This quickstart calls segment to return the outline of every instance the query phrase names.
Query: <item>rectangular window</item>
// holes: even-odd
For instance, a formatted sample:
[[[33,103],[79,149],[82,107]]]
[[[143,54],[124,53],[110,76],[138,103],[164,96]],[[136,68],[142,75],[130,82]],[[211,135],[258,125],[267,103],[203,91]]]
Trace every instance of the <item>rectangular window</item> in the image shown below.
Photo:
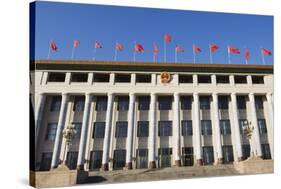
[[[93,134],[92,138],[104,138],[105,132],[105,122],[95,122],[94,125],[93,130]]]
[[[255,84],[264,84],[264,76],[252,76],[252,83]]]
[[[128,111],[129,107],[129,97],[127,96],[119,96],[118,99],[118,103],[117,110],[120,111]]]
[[[172,148],[159,148],[158,153],[158,157],[159,157],[158,161],[159,165],[159,168],[170,167],[171,167],[171,162]]]
[[[262,134],[266,134],[267,132],[266,122],[265,119],[258,119],[258,123],[259,133]]]
[[[219,96],[218,99],[218,103],[219,109],[228,109],[228,103],[229,105],[228,96]]]
[[[76,132],[74,136],[75,139],[79,139],[81,135],[81,133],[82,123],[80,122],[76,122],[72,123],[74,126],[74,128]]]
[[[100,169],[102,166],[102,159],[103,151],[91,151],[90,157],[90,161],[89,168],[91,170]]]
[[[40,164],[40,171],[49,171],[51,167],[52,155],[54,153],[50,152],[44,152],[46,153],[42,153],[41,163]]]
[[[150,97],[148,96],[139,96],[138,106],[138,110],[149,110],[150,102]]]
[[[191,75],[181,75],[180,73],[179,78],[179,83],[193,83],[193,76]]]
[[[106,111],[107,109],[107,96],[97,96],[96,101],[96,109],[95,107],[96,111]]]
[[[183,147],[182,150],[182,156],[183,160],[182,158],[183,164],[185,166],[193,166],[194,162],[194,158],[193,158],[194,156],[193,151],[193,147]]]
[[[136,74],[136,82],[139,83],[151,83],[151,74]]]
[[[201,134],[205,136],[210,135],[212,135],[212,127],[211,120],[201,120]]]
[[[51,82],[64,82],[65,80],[66,73],[54,73],[50,72],[52,73],[48,73],[48,80],[46,81]]]
[[[182,136],[191,136],[193,135],[192,124],[192,120],[182,120]]]
[[[224,164],[231,163],[234,161],[233,150],[233,149],[232,145],[224,145],[222,146],[223,156],[223,162]]]
[[[140,168],[148,168],[148,149],[137,149],[137,159],[136,164],[137,162],[137,166],[138,170]]]
[[[78,152],[67,152],[67,156],[66,163],[69,169],[72,170],[76,169],[77,167]]]
[[[87,82],[88,78],[88,73],[71,73],[71,82]]]
[[[121,149],[119,150],[115,150],[114,152],[113,165],[113,169],[123,169],[124,166],[125,168],[126,156],[126,150]]]
[[[116,121],[116,126],[115,137],[118,138],[127,137],[127,132],[128,122],[124,121],[118,121],[117,123]]]
[[[247,77],[245,76],[239,75],[238,75],[234,76],[235,85],[236,84],[246,84],[247,82]]]
[[[208,96],[201,96],[199,97],[200,101],[200,109],[203,110],[209,110],[210,108],[210,97]]]
[[[251,154],[250,149],[250,145],[248,144],[243,144],[242,147],[242,151],[243,157],[242,157],[244,160],[248,158],[249,156],[250,158],[250,152]]]
[[[56,112],[60,111],[61,103],[61,96],[52,96],[52,99],[50,109],[51,112]]]
[[[53,141],[55,140],[57,128],[57,123],[49,123],[47,127],[47,129],[46,140]]]
[[[138,121],[137,136],[138,137],[148,137],[149,133],[149,121]]]
[[[229,76],[225,75],[217,75],[216,78],[216,82],[219,84],[225,84],[229,83]]]
[[[204,146],[203,149],[203,164],[206,165],[212,165],[214,161],[214,157],[213,146]]]
[[[172,106],[172,96],[159,96],[158,99],[159,106],[159,110],[171,110]]]
[[[162,137],[165,136],[172,136],[172,121],[159,121],[158,134],[158,136]]]
[[[109,82],[110,78],[110,74],[98,73],[94,73],[94,74],[93,78],[94,82]]]
[[[271,159],[271,155],[270,148],[269,144],[261,144],[262,151],[262,155],[263,157],[261,158],[266,159]]]
[[[246,96],[237,96],[237,105],[238,109],[246,109]]]
[[[190,96],[181,96],[181,109],[184,110],[191,110],[192,102],[192,97]]]
[[[75,96],[74,101],[73,111],[79,112],[83,112],[84,110],[84,105],[85,97],[83,96]]]
[[[198,81],[199,85],[201,83],[211,83],[211,76],[209,75],[198,75]]]
[[[261,96],[255,96],[255,106],[257,110],[262,110],[263,108],[263,97]]]
[[[130,83],[131,79],[131,75],[129,74],[115,74],[115,82],[120,83]]]
[[[231,133],[230,120],[220,120],[220,130],[222,135],[230,135]]]

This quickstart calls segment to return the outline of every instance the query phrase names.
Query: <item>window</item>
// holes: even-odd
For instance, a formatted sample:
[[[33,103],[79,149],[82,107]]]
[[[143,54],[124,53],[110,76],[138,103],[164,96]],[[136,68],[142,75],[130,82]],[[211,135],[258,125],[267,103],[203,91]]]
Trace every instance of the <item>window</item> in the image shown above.
[[[238,75],[234,76],[235,85],[236,84],[246,84],[247,83],[247,79],[246,76],[236,76]]]
[[[181,109],[184,110],[191,110],[192,100],[191,96],[181,96]]]
[[[229,76],[225,75],[217,75],[216,78],[216,82],[219,84],[224,84],[229,83]]]
[[[194,158],[193,149],[192,147],[183,147],[182,150],[182,159],[183,157],[182,161],[184,166],[193,166],[194,162]]]
[[[231,133],[230,120],[220,120],[220,130],[222,135],[230,135]]]
[[[50,110],[52,112],[56,112],[60,111],[61,101],[61,96],[53,96],[52,98]]]
[[[114,153],[113,165],[113,169],[123,169],[124,166],[125,168],[126,156],[126,150],[121,149],[119,150],[115,150]]]
[[[264,84],[264,76],[252,76],[252,83],[255,84]]]
[[[41,163],[40,164],[40,171],[49,171],[51,167],[52,155],[54,153],[50,152],[44,152],[46,153],[42,153]]]
[[[159,157],[158,161],[159,165],[159,168],[170,167],[171,167],[171,162],[172,148],[159,148],[158,153],[158,157]]]
[[[96,101],[96,111],[106,111],[107,109],[107,97],[105,96],[97,96]]]
[[[136,165],[137,163],[136,167],[139,168],[147,168],[148,166],[148,149],[137,149],[137,158]]]
[[[237,96],[237,105],[238,109],[246,109],[246,96]]]
[[[261,144],[262,152],[262,158],[265,159],[271,159],[270,147],[269,144]]]
[[[219,109],[228,109],[228,105],[229,101],[228,100],[228,96],[219,96],[218,99],[218,103]]]
[[[105,132],[105,122],[96,122],[95,121],[93,130],[93,134],[92,138],[104,138]]]
[[[88,73],[72,73],[71,76],[71,82],[87,82],[88,78]]]
[[[182,136],[191,136],[193,135],[192,126],[192,121],[190,120],[182,120],[181,124],[182,122]]]
[[[127,132],[128,122],[124,121],[119,121],[117,122],[116,123],[116,127],[115,136],[116,138],[127,137]]]
[[[90,162],[89,169],[91,170],[100,169],[102,166],[102,159],[103,151],[91,151],[90,158]]]
[[[170,96],[159,96],[158,98],[159,106],[159,110],[171,110],[172,104],[172,97]]]
[[[242,155],[243,153],[242,157],[244,160],[248,158],[249,156],[250,158],[250,152],[251,154],[250,149],[250,145],[248,144],[243,144],[242,147]]]
[[[210,108],[210,97],[208,96],[202,96],[198,97],[200,98],[200,109],[203,110],[209,110]]]
[[[65,78],[66,74],[64,73],[48,73],[48,80],[46,81],[51,82],[64,82],[65,80]]]
[[[131,75],[129,74],[116,74],[115,77],[115,82],[116,82],[119,83],[117,82],[124,83],[130,83],[131,79]]]
[[[138,137],[148,137],[149,133],[149,121],[138,121],[137,136]]]
[[[93,78],[94,82],[109,82],[110,76],[109,74],[98,73],[94,73],[94,74]]]
[[[139,110],[149,110],[150,102],[150,97],[148,96],[139,96],[138,109]]]
[[[245,119],[239,119],[239,126],[240,134],[244,135],[242,134],[244,134],[244,129],[243,128],[244,122],[247,120]]]
[[[76,131],[76,134],[74,136],[75,139],[79,139],[81,135],[81,133],[82,123],[80,122],[77,122],[73,123],[75,131]]]
[[[267,133],[267,129],[265,119],[258,119],[258,125],[259,133],[262,134],[266,134]]]
[[[67,152],[67,157],[66,161],[67,167],[71,170],[72,170],[76,169],[77,165],[78,152]]]
[[[213,164],[214,160],[213,146],[204,146],[203,149],[203,164],[205,165],[209,165]]]
[[[136,74],[136,82],[139,83],[151,83],[151,75],[149,74]]]
[[[129,97],[127,96],[119,96],[118,99],[118,103],[117,110],[120,111],[127,111],[129,107]]]
[[[159,121],[158,136],[162,137],[165,136],[172,136],[172,121]]]
[[[53,141],[55,140],[57,128],[57,123],[49,123],[47,127],[47,129],[46,140]]]
[[[223,156],[223,163],[225,164],[230,163],[234,161],[233,153],[233,149],[232,145],[224,145],[222,146]]]
[[[85,100],[84,96],[75,96],[74,101],[73,111],[79,112],[83,112],[84,110],[84,100]]]
[[[193,83],[193,76],[191,75],[179,75],[179,83]]]
[[[211,120],[201,120],[201,131],[202,135],[206,136],[208,135],[212,135],[212,129]]]
[[[211,83],[211,76],[209,75],[198,75],[198,83]]]
[[[255,106],[257,110],[263,109],[263,97],[261,96],[255,96]]]

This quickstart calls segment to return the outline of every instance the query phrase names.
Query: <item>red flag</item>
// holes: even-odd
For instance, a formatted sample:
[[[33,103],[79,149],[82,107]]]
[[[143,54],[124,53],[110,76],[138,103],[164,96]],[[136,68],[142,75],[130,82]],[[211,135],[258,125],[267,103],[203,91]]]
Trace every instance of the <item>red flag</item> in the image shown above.
[[[171,42],[172,36],[168,34],[165,34],[164,36],[164,40],[167,42]]]
[[[261,48],[261,52],[265,55],[270,55],[268,56],[272,55],[271,51],[267,50],[269,49]]]
[[[119,51],[123,51],[123,45],[117,42],[115,46],[115,49]]]
[[[57,51],[58,49],[54,41],[55,40],[51,40],[50,44],[50,48],[54,51]]]
[[[77,48],[80,42],[78,41],[80,40],[74,40],[73,43],[73,47],[76,48]]]
[[[245,48],[245,59],[248,60],[249,60],[250,56],[250,54],[247,48]]]
[[[155,43],[153,46],[153,55],[155,58],[158,54],[158,48]]]
[[[211,44],[210,47],[211,52],[214,52],[218,50],[219,48],[219,46],[215,44]]]
[[[97,41],[96,40],[95,45],[96,50],[98,48],[102,48],[101,44]]]
[[[231,53],[236,54],[240,54],[240,50],[238,48],[234,47],[232,47],[228,46],[228,52]]]
[[[200,51],[201,53],[201,49],[195,45],[193,45],[193,52],[199,53]]]
[[[144,52],[144,49],[142,45],[140,44],[135,44],[134,49],[134,51],[139,52]]]
[[[176,52],[184,52],[184,49],[182,48],[178,45],[176,45],[176,49],[175,47]]]

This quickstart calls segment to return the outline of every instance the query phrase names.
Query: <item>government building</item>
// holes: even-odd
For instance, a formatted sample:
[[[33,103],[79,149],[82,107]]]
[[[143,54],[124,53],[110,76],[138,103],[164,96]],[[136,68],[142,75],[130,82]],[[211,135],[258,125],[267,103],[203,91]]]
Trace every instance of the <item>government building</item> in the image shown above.
[[[54,170],[65,160],[67,167],[71,170],[81,170],[89,172],[109,172],[117,170],[128,171],[142,169],[155,169],[171,167],[197,167],[229,165],[244,161],[251,156],[259,158],[263,161],[272,160],[274,156],[273,143],[273,65],[217,64],[163,63],[84,61],[52,60],[37,60],[30,63],[32,68],[30,76],[32,109],[35,121],[34,127],[35,145],[34,155],[35,171],[44,172]],[[66,149],[66,142],[63,136],[63,129],[70,125],[74,127],[75,133],[70,146]],[[245,125],[249,126],[252,130],[250,141],[245,132]]]

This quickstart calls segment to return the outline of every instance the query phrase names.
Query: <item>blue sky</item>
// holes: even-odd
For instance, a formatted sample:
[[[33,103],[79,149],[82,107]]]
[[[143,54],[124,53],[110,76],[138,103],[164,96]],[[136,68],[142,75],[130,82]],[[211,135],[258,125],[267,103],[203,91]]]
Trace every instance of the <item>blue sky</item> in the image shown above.
[[[249,64],[262,64],[262,60],[260,52],[260,47],[264,47],[270,50],[274,55],[273,48],[273,16],[232,14],[190,11],[127,7],[107,6],[83,4],[44,2],[37,2],[36,6],[35,55],[35,59],[47,59],[50,40],[53,39],[58,47],[60,51],[51,53],[50,59],[70,59],[74,39],[78,39],[80,43],[79,47],[75,50],[75,60],[92,60],[94,52],[94,41],[98,40],[104,48],[98,49],[95,56],[97,60],[104,60],[109,61],[114,59],[114,45],[117,40],[124,45],[124,52],[118,53],[117,59],[121,61],[133,61],[133,47],[135,41],[143,45],[145,52],[136,54],[136,61],[152,62],[153,58],[152,50],[154,41],[157,45],[159,50],[157,62],[163,62],[163,36],[165,33],[172,35],[172,42],[167,44],[167,62],[174,62],[175,58],[174,52],[175,44],[179,44],[185,51],[178,54],[178,62],[189,63],[193,62],[192,44],[195,44],[202,49],[202,53],[196,54],[196,63],[210,63],[208,45],[211,43],[215,43],[220,47],[218,51],[213,54],[213,62],[219,64],[228,63],[227,49],[227,45],[231,45],[240,49],[241,55],[231,55],[231,62],[238,64],[245,64],[244,51],[244,47],[247,47],[250,52],[250,56]],[[265,56],[266,64],[273,64],[273,56]]]

